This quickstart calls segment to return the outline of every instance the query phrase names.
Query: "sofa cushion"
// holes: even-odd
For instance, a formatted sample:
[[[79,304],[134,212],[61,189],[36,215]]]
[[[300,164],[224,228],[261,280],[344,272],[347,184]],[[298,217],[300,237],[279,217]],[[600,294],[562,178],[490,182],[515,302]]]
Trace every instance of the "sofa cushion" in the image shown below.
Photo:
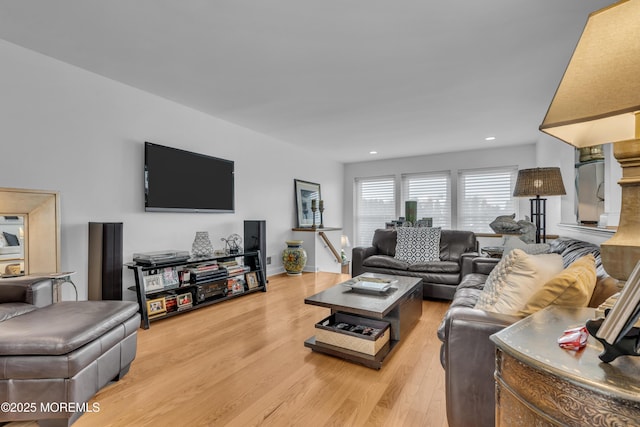
[[[362,264],[364,266],[371,267],[386,268],[400,270],[407,270],[409,265],[406,261],[402,261],[390,256],[384,255],[374,255],[365,259]]]
[[[471,231],[451,230],[444,229],[441,230],[440,243],[440,260],[448,261],[459,262],[463,254],[477,251],[477,242],[475,234]]]
[[[441,273],[448,273],[452,274],[460,272],[460,264],[456,262],[448,261],[434,261],[430,262],[413,264],[408,264],[408,271],[422,272]]]
[[[515,315],[521,310],[532,295],[549,280],[563,269],[562,258],[557,254],[550,254],[530,255],[519,249],[514,249],[499,262],[489,276],[475,308],[499,313]]]
[[[376,254],[391,256],[391,257],[395,256],[395,252],[397,243],[397,234],[395,229],[378,229],[374,232],[374,236],[372,240],[372,245],[376,250]]]
[[[599,279],[609,277],[602,265],[599,246],[595,244],[583,241],[565,237],[561,237],[550,242],[551,252],[560,254],[562,256],[565,268],[572,264],[576,260],[588,254],[594,254],[597,276]]]
[[[535,292],[527,302],[525,306],[517,315],[526,316],[536,312],[549,305],[560,305],[574,307],[587,307],[596,284],[596,274],[595,259],[592,254],[588,254],[572,263],[569,267],[565,269],[544,284],[542,288]]]
[[[14,234],[9,233],[7,232],[3,232],[3,235],[8,246],[20,246],[20,243],[18,237]]]
[[[11,303],[4,303],[0,304],[0,322],[4,321],[23,314],[28,313],[36,309],[37,307],[31,304],[24,303],[20,302],[15,302]]]
[[[520,249],[529,254],[538,254],[549,253],[551,249],[550,245],[545,243],[526,243],[518,237],[514,236],[506,236],[503,241],[504,250],[503,251],[503,256],[509,253],[514,249]]]
[[[0,355],[60,355],[68,353],[96,339],[138,313],[138,304],[130,301],[75,301],[73,302],[62,302],[43,307],[26,314],[12,318],[0,323]]]
[[[440,260],[440,239],[441,229],[438,227],[397,227],[397,243],[395,253],[395,258],[402,261],[405,261],[411,264],[428,262]]]

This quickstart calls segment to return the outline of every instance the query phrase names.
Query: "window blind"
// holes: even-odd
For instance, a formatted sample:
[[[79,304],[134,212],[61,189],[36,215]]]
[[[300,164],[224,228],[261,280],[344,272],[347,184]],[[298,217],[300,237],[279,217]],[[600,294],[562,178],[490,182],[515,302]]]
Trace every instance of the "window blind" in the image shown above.
[[[417,220],[426,217],[432,217],[434,226],[451,229],[451,190],[450,192],[451,181],[450,172],[446,172],[440,172],[416,174],[407,174],[402,176],[402,207],[407,200],[417,201]]]
[[[458,229],[478,232],[493,233],[489,225],[497,216],[517,213],[517,204],[512,196],[517,174],[517,167],[498,168],[477,170],[465,170],[459,171],[458,184],[459,188],[458,211]]]
[[[385,222],[392,220],[396,218],[395,194],[395,180],[392,175],[391,177],[385,177],[356,179],[356,216],[355,220],[356,224],[356,234],[355,238],[357,246],[370,246],[372,241],[373,235],[376,229],[385,227]]]

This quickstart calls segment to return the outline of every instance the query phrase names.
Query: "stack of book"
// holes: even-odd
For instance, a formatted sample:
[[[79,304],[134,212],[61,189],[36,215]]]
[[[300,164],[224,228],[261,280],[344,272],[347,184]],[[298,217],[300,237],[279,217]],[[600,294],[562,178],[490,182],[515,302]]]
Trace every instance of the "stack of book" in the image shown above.
[[[250,271],[250,267],[238,264],[237,261],[228,261],[226,262],[220,263],[220,267],[226,270],[228,276],[233,276],[243,274]]]
[[[190,274],[190,280],[192,284],[196,284],[203,283],[226,278],[228,274],[226,269],[222,268],[216,263],[208,263],[189,268],[188,270]]]

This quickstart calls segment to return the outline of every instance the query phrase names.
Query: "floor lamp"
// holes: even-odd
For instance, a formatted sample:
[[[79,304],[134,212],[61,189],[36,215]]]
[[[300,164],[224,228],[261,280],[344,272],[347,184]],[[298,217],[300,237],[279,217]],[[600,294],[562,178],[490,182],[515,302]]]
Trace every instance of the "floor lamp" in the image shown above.
[[[518,171],[518,175],[513,195],[515,197],[535,197],[530,199],[531,220],[536,226],[536,243],[546,243],[546,199],[539,196],[546,196],[565,195],[566,193],[559,167],[548,167],[546,168],[541,168],[523,169]]]
[[[640,123],[640,37],[637,29],[640,18],[640,0],[623,0],[590,14],[582,35],[541,125],[540,130],[578,148],[608,143],[613,143],[614,155],[622,167],[623,176],[619,183],[622,190],[620,222],[614,237],[601,244],[601,254],[603,266],[609,275],[623,281],[627,280],[636,263],[640,260],[640,216],[637,211],[640,204]]]

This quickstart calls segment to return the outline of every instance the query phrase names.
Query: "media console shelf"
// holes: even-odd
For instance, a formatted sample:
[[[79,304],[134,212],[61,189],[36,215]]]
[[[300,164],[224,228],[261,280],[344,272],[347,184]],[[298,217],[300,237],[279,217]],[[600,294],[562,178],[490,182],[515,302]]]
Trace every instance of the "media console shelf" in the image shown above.
[[[207,306],[258,291],[266,292],[266,276],[261,262],[260,251],[190,259],[181,261],[150,265],[132,262],[124,264],[133,271],[135,280],[135,290],[139,305],[143,328],[148,330],[151,321],[162,319]],[[192,279],[192,271],[198,267],[202,269],[197,282]],[[216,265],[218,269],[206,267]],[[184,278],[187,272],[190,279]]]

